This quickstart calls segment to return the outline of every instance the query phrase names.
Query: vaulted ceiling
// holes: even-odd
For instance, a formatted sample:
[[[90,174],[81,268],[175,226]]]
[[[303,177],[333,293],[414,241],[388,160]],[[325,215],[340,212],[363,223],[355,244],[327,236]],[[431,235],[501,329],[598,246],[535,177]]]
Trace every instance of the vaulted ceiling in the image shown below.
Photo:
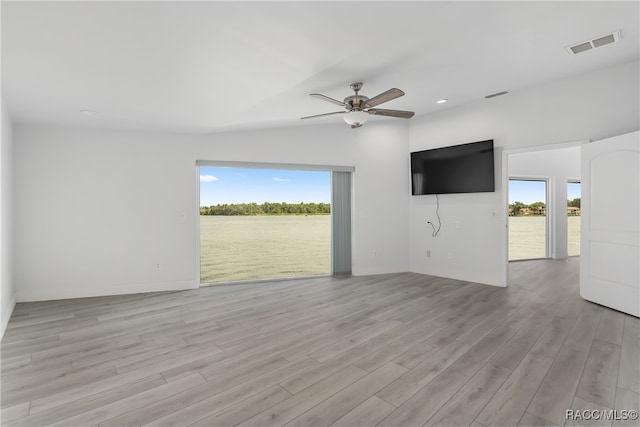
[[[352,93],[348,85],[355,81],[365,82],[361,93],[370,97],[395,86],[407,94],[380,107],[415,111],[418,115],[481,100],[488,94],[519,89],[639,59],[639,2],[631,1],[438,2],[434,1],[274,2],[159,1],[123,2],[42,2],[2,1],[2,95],[14,121],[199,133],[232,129],[307,125],[299,117],[339,110],[335,105],[307,96],[318,92],[340,100]],[[565,47],[620,30],[620,41],[571,56]],[[337,121],[339,117],[316,118],[314,123]],[[369,120],[403,120],[374,116]],[[91,110],[96,114],[81,114],[81,110]],[[449,102],[437,104],[443,97]]]

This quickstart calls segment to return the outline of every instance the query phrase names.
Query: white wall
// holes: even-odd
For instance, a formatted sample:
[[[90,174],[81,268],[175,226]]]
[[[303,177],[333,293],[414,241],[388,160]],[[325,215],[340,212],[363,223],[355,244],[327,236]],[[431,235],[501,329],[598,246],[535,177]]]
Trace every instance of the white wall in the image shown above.
[[[549,231],[548,235],[550,251],[550,257],[554,259],[563,259],[568,257],[567,193],[567,181],[580,181],[581,174],[580,159],[580,146],[575,147],[510,154],[508,158],[508,167],[509,177],[522,178],[542,178],[548,180],[547,218],[549,222]]]
[[[356,275],[410,271],[497,285],[506,284],[506,220],[501,169],[501,151],[586,139],[597,140],[639,129],[638,61],[525,90],[410,120],[372,120],[363,128],[353,130],[341,123],[199,136],[141,132],[125,132],[23,124],[13,126],[13,192],[15,201],[13,278],[18,301],[40,300],[196,287],[199,278],[196,269],[197,191],[196,160],[244,161],[355,166],[354,185],[354,234],[353,271]],[[461,195],[442,195],[441,202],[442,232],[434,239],[426,220],[436,221],[434,196],[409,197],[409,151],[477,141],[494,138],[496,146],[496,192]]]
[[[352,129],[342,123],[310,125],[295,128],[226,133],[205,136],[139,132],[124,132],[39,125],[16,125],[14,129],[15,151],[15,242],[15,277],[18,301],[41,300],[197,287],[199,273],[196,268],[197,228],[198,213],[196,160],[263,162],[354,166],[354,235],[353,274],[369,274],[408,271],[409,267],[408,234],[408,125],[405,121],[371,120],[364,128]]]
[[[5,107],[4,100],[1,100],[0,112],[1,116],[0,135],[1,133],[0,151],[0,268],[0,339],[3,335],[16,302],[16,295],[12,272],[12,243],[13,239],[12,232],[12,168],[13,147],[12,124],[8,112]]]
[[[441,232],[435,239],[425,221],[435,219],[435,198],[431,196],[410,197],[410,271],[504,286],[506,282],[506,226],[507,218],[503,204],[502,150],[538,146],[572,141],[601,139],[640,129],[639,92],[640,94],[638,61],[514,92],[507,95],[413,119],[410,129],[410,150],[415,151],[494,138],[496,149],[496,192],[442,196],[440,209],[443,225]],[[431,250],[431,258],[426,257],[426,250]]]

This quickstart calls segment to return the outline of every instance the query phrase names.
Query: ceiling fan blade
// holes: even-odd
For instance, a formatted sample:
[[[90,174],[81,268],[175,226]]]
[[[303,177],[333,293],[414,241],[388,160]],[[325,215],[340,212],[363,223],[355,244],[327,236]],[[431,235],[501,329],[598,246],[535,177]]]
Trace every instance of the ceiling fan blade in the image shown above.
[[[405,93],[401,90],[396,88],[392,88],[370,99],[365,103],[365,107],[373,107],[383,103],[405,95]]]
[[[302,117],[300,118],[302,119],[306,119],[319,117],[332,115],[339,114],[343,114],[346,112],[344,111],[336,111],[338,112],[333,112],[320,114]]]
[[[313,93],[314,94],[310,94],[310,96],[323,100],[328,101],[340,106],[347,107],[347,105],[343,102],[327,96],[321,94],[317,94]]]
[[[408,119],[414,116],[415,113],[411,111],[396,110],[382,109],[376,109],[372,108],[367,110],[366,112],[373,115],[387,116],[391,117],[402,118]]]

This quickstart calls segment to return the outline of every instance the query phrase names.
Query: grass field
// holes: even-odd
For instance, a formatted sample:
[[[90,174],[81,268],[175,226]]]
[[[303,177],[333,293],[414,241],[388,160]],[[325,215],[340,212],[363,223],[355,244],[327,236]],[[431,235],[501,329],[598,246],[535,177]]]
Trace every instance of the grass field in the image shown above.
[[[201,283],[229,281],[330,274],[330,215],[300,216],[200,216],[200,241]]]
[[[572,216],[568,218],[568,255],[573,256],[580,255],[580,216]]]
[[[545,242],[546,217],[542,216],[521,216],[517,217],[509,217],[509,260],[540,258],[546,257]],[[572,216],[568,218],[568,253],[570,256],[579,255],[580,251],[580,216]]]
[[[330,274],[330,215],[318,215],[316,216],[200,216],[201,246],[200,250],[201,272],[201,280],[203,284],[217,282]],[[545,217],[509,217],[509,260],[545,258]],[[579,255],[579,237],[580,217],[568,217],[569,241],[569,255]]]

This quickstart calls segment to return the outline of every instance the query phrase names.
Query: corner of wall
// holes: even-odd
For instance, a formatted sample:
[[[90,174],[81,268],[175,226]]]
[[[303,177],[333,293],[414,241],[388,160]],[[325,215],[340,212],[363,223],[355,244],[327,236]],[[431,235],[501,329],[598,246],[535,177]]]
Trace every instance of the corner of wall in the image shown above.
[[[12,255],[13,240],[12,236],[13,178],[13,142],[12,123],[4,101],[0,99],[0,111],[1,117],[0,128],[0,230],[0,339],[2,338],[16,304],[16,296],[15,287],[13,282]]]
[[[9,302],[5,304],[3,299],[2,315],[0,327],[0,341],[3,336],[16,305],[16,297],[15,292],[9,301]]]

